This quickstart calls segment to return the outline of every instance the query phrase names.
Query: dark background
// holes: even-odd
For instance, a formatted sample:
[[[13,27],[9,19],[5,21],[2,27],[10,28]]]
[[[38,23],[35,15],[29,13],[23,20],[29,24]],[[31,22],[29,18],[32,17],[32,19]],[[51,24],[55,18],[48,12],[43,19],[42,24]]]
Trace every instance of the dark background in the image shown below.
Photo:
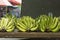
[[[53,13],[54,16],[60,16],[60,0],[22,0],[23,4],[22,2],[22,12],[21,16],[25,15],[23,16],[27,15],[31,16],[35,18],[41,14],[48,14],[49,12]]]

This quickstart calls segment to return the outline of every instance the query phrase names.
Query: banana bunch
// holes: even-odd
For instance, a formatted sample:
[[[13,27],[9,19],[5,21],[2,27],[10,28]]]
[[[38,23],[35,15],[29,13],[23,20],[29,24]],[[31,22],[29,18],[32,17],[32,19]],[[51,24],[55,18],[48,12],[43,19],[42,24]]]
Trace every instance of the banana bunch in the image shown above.
[[[37,20],[36,23],[37,24],[40,31],[45,32],[48,25],[48,16],[46,15],[41,15],[35,20]]]
[[[10,15],[7,16],[6,14],[6,17],[2,17],[1,20],[0,24],[1,22],[0,27],[1,31],[3,29],[7,31],[8,32],[12,32],[13,31],[15,27],[14,26],[14,16],[10,17],[9,18]]]
[[[59,27],[60,25],[58,17],[54,17],[53,20],[52,19],[49,25],[49,30],[53,32],[55,32],[59,31]]]
[[[33,31],[37,29],[37,26],[35,24],[35,20],[29,16],[24,16],[22,17],[17,19],[16,27],[21,31],[24,32],[31,30],[29,31]]]
[[[5,23],[6,27],[5,25],[5,30],[8,32],[12,32],[14,29],[15,28],[14,23],[14,19],[10,19],[7,23],[7,26]]]

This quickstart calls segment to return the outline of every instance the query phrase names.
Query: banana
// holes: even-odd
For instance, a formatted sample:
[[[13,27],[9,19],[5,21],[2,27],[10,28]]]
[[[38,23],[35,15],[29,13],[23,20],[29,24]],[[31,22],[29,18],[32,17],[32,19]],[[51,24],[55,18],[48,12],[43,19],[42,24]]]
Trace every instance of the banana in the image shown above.
[[[8,26],[6,29],[5,27],[6,30],[9,29],[13,28],[14,26],[15,25],[12,25]]]
[[[57,28],[52,29],[52,32],[58,32],[60,28],[60,23],[59,21],[56,27]]]
[[[4,18],[2,18],[1,21],[1,26],[3,26],[4,22]]]
[[[58,32],[59,31],[59,27],[57,26],[56,28],[51,30],[53,32]]]
[[[25,25],[21,23],[17,23],[17,26],[18,24],[21,28],[26,29],[26,26]]]
[[[37,29],[37,27],[33,27],[35,28],[31,28],[30,30],[33,31]]]
[[[50,30],[54,29],[56,26],[58,22],[58,18],[54,17],[53,22],[51,23]],[[53,23],[53,24],[52,24]]]
[[[38,25],[30,29],[32,31],[36,30],[38,27]]]
[[[35,24],[33,24],[30,22],[31,23],[29,28],[31,29]]]
[[[41,32],[45,32],[45,28],[41,28],[43,27],[45,26],[43,26],[40,28]]]
[[[12,32],[14,29],[13,25],[12,28],[5,31],[9,32]],[[10,25],[10,27],[11,27],[11,26]]]
[[[7,27],[9,26],[14,22],[12,18],[9,23],[8,22]]]
[[[24,25],[20,20],[21,18],[17,20],[16,26],[19,30],[20,31],[25,32],[26,30]]]
[[[30,27],[29,27],[31,31],[33,31],[37,29],[38,28],[38,24],[37,26],[34,19],[30,17],[29,19]]]
[[[45,25],[46,23],[44,17],[41,21],[41,30],[43,33],[45,31]],[[43,31],[43,30],[44,30],[44,31]]]
[[[26,30],[18,26],[17,27],[18,29],[23,32],[26,32]]]
[[[23,19],[22,18],[22,22],[27,26],[27,22]]]
[[[29,25],[30,25],[29,21],[29,17],[27,15],[26,20],[28,29],[29,31]]]
[[[46,30],[48,24],[47,20],[48,22],[48,16],[46,15],[42,15],[38,18],[37,25],[39,25],[39,30],[43,32]]]
[[[5,26],[8,24],[9,20],[8,18],[5,18],[4,25]]]
[[[43,33],[45,31],[45,27],[41,22],[40,29]]]

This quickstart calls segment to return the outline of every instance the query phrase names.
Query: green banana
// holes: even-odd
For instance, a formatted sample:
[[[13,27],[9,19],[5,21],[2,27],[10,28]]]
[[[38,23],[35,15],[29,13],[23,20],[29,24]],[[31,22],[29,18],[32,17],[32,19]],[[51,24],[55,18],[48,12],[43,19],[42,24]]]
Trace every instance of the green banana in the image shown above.
[[[38,25],[34,22],[36,24],[31,23],[30,28],[31,31],[33,31],[37,29],[38,27]],[[34,27],[33,28],[33,26],[34,26]]]
[[[9,20],[8,18],[5,18],[5,22],[4,20],[5,25],[3,26],[6,26],[8,24]]]
[[[2,18],[1,21],[1,26],[3,26],[4,22],[4,18]]]
[[[38,26],[39,24],[39,30],[43,32],[47,31],[46,30],[46,29],[48,22],[47,22],[48,20],[48,16],[46,15],[41,15],[37,18],[37,22],[36,22]]]
[[[6,30],[9,29],[13,28],[15,26],[13,24],[9,26],[6,28]]]
[[[59,26],[60,26],[59,24],[56,28],[51,30],[53,32],[58,32],[59,30]]]
[[[25,26],[24,25],[21,21],[21,17],[20,19],[17,19],[16,27],[20,30],[18,31],[22,31],[25,32],[26,30]]]
[[[26,29],[26,26],[22,23],[17,23],[17,26],[18,24],[21,28]]]
[[[26,32],[26,30],[18,26],[17,27],[18,29],[23,32]]]
[[[8,23],[5,27],[6,30],[10,25],[14,24],[13,23],[13,20],[11,19],[10,23],[9,21]]]
[[[14,29],[13,25],[11,29],[7,29],[6,31],[8,32],[12,32]],[[10,27],[11,27],[11,26],[10,25]]]
[[[58,22],[58,18],[54,17],[52,24],[51,22],[50,30],[54,29],[56,26]]]
[[[45,31],[45,27],[43,23],[41,23],[40,25],[40,29],[43,33]]]
[[[55,28],[53,30],[52,28],[52,32],[58,32],[60,28],[60,21],[58,19],[58,22]]]
[[[45,28],[41,28],[39,29],[43,32],[45,32]],[[43,25],[43,27],[44,27],[44,26]]]
[[[37,29],[37,27],[33,27],[35,28],[31,28],[30,30],[33,31]]]

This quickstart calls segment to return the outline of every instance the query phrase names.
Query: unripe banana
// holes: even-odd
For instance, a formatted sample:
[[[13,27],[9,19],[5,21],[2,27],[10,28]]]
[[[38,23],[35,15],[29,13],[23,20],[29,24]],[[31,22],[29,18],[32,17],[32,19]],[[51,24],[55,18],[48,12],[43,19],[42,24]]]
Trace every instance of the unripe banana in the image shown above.
[[[59,21],[56,27],[57,28],[52,29],[52,32],[58,32],[60,27],[60,23]]]
[[[45,32],[47,28],[48,24],[48,20],[49,22],[48,18],[49,19],[47,15],[41,15],[38,19],[38,23],[37,23],[39,26],[39,30],[43,32]]]
[[[50,30],[54,29],[56,26],[58,22],[58,18],[54,17],[53,22],[51,23]],[[53,23],[53,24],[52,24]]]
[[[13,25],[12,28],[5,31],[9,32],[12,32],[14,29]],[[11,27],[11,26],[10,25],[10,27]]]
[[[17,25],[20,25],[18,26],[24,29],[26,29],[26,26],[20,22],[21,23],[17,23]]]
[[[45,26],[43,26],[39,29],[43,32],[45,32],[45,28],[41,28],[43,27]]]
[[[7,29],[5,30],[10,29],[14,27],[14,24],[13,24],[9,26],[6,26],[8,27],[4,29]]]
[[[4,21],[4,26],[8,26],[7,25],[9,21],[8,17],[7,19],[6,17]]]
[[[3,26],[4,22],[4,18],[2,18],[1,21],[1,26]]]
[[[59,27],[57,26],[56,28],[51,30],[53,32],[58,32],[59,31]]]
[[[12,18],[7,25],[7,28],[9,26],[14,22]]]
[[[23,32],[26,32],[26,30],[18,26],[17,27],[18,29]]]
[[[44,24],[41,23],[40,25],[40,29],[43,33],[45,31],[45,27]]]
[[[32,23],[30,26],[30,30],[33,26],[33,25]]]
[[[30,29],[32,31],[36,30],[38,27],[38,25]]]
[[[27,22],[24,20],[26,19],[22,19],[22,21],[27,27]]]
[[[46,20],[42,19],[41,26],[41,31],[44,32],[45,30],[46,25],[47,26],[45,21]]]

